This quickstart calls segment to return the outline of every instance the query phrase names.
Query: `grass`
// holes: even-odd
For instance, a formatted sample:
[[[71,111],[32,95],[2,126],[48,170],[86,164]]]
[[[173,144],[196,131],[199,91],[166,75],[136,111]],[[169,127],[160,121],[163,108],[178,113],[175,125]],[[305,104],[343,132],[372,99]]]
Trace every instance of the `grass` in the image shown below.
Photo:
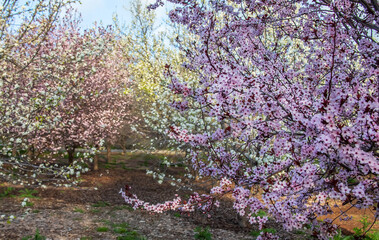
[[[109,220],[105,220],[101,219],[97,221],[100,222],[101,222],[107,225],[110,225],[111,223],[111,221]]]
[[[24,206],[29,207],[33,207],[34,205],[35,204],[29,201],[26,201],[25,203],[26,205]]]
[[[114,169],[118,166],[116,166],[110,163],[105,163],[107,164],[104,164],[103,168],[108,169]]]
[[[28,198],[39,198],[37,197],[32,194],[37,194],[38,192],[39,191],[32,189],[30,190],[26,188],[24,189],[23,189],[19,191],[19,195],[18,195],[19,197]]]
[[[132,170],[136,168],[131,168],[126,166],[125,162],[132,160],[138,162],[139,167],[149,167],[154,162],[158,161],[162,161],[166,158],[171,162],[175,159],[177,163],[173,166],[177,167],[181,167],[186,166],[181,162],[183,162],[182,157],[180,157],[162,154],[146,153],[131,153],[127,152],[125,155],[119,154],[112,154],[109,163],[104,162],[106,159],[106,154],[99,154],[98,156],[102,159],[99,163],[99,167],[105,169],[111,169],[120,168],[126,170]],[[165,166],[167,165],[162,165]]]
[[[101,212],[100,209],[91,209],[90,212],[93,213],[100,213]]]
[[[183,216],[179,213],[177,212],[176,211],[173,215],[176,217],[180,218],[181,217]]]
[[[39,229],[36,229],[36,232],[34,236],[26,236],[21,239],[23,240],[45,240],[46,238],[46,237],[40,234]]]
[[[144,159],[144,162],[139,164],[141,166],[148,167],[149,165],[149,159]]]
[[[252,237],[257,237],[259,236],[261,232],[265,232],[275,234],[277,232],[276,229],[272,228],[264,228],[264,229],[260,231],[258,230],[254,230],[250,232],[250,235],[254,236]]]
[[[113,223],[108,220],[102,220],[100,221],[104,223],[109,226],[107,227],[101,227],[97,228],[97,232],[107,232],[111,230],[112,230],[112,232],[119,235],[116,239],[125,240],[145,240],[146,238],[141,236],[138,232],[130,228],[129,224],[125,222],[117,223]]]
[[[122,223],[118,224],[111,224],[114,233],[121,234],[128,233],[129,231],[129,224],[125,223]]]
[[[135,170],[135,169],[130,167],[126,167],[125,165],[126,164],[122,165],[122,169],[127,170],[131,171],[129,170]]]
[[[119,236],[118,235],[117,240],[145,240],[146,238],[141,236],[135,231],[131,231],[121,236]]]
[[[252,216],[257,217],[262,217],[267,216],[267,213],[265,211],[261,210],[260,209],[257,213],[253,214],[252,215]]]
[[[357,239],[372,240],[379,240],[379,230],[375,229],[370,229],[370,227],[372,224],[372,223],[368,221],[368,217],[364,215],[360,221],[362,223],[362,227],[359,228],[359,227],[354,228],[353,231],[355,232],[354,235]]]
[[[200,227],[196,227],[194,231],[195,231],[195,233],[194,238],[200,240],[210,240],[212,239],[212,235],[209,230],[209,227],[204,228]]]
[[[16,190],[12,187],[8,187],[1,193],[0,194],[0,198],[3,198],[12,196],[11,193],[12,193]]]
[[[90,205],[93,207],[97,207],[95,208],[101,207],[105,207],[110,206],[110,203],[109,203],[105,201],[98,201],[97,203]]]
[[[98,232],[108,232],[109,230],[109,228],[107,227],[99,227],[95,230]]]
[[[122,234],[127,233],[130,231],[128,229],[120,227],[116,227],[118,228],[113,229],[113,232],[118,234]]]
[[[19,190],[17,194],[13,194],[16,192],[16,189],[12,187],[6,187],[8,188],[4,189],[2,193],[0,193],[0,198],[10,197],[14,197],[31,198],[38,198],[38,197],[34,195],[38,193],[38,191],[37,190],[31,189],[27,189],[27,188]]]
[[[76,208],[72,211],[80,213],[84,213],[85,211],[84,210],[79,208]]]
[[[126,157],[122,155],[117,153],[118,154],[113,153],[112,155],[111,153],[111,161],[116,162],[118,160],[126,159],[124,158]]]

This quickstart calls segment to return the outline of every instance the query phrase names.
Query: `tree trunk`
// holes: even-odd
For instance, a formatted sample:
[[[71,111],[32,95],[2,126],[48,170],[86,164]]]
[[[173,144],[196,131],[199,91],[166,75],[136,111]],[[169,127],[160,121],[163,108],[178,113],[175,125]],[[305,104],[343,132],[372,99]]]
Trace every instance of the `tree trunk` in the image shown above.
[[[35,160],[35,152],[34,147],[32,144],[28,149],[27,155],[29,160]]]
[[[94,156],[93,166],[93,170],[96,171],[99,169],[98,166],[98,157],[96,153]]]
[[[126,147],[123,143],[122,146],[122,153],[120,154],[125,155],[126,155]]]
[[[12,149],[12,156],[15,157],[17,156],[17,148],[15,144],[14,145]]]
[[[70,147],[66,148],[68,154],[68,158],[69,164],[73,164],[75,151],[75,147]]]
[[[14,146],[12,149],[12,155],[13,157],[17,157],[17,150]]]
[[[106,161],[108,161],[105,163],[110,163],[111,157],[111,145],[109,142],[107,145],[107,157]]]

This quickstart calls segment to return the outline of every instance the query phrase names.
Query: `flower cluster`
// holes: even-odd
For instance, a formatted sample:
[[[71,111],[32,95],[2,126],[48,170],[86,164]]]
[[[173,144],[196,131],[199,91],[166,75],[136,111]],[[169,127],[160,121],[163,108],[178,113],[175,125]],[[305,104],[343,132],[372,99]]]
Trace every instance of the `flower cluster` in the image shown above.
[[[230,179],[234,185],[233,194],[236,210],[242,215],[264,209],[287,230],[302,228],[309,223],[320,239],[327,239],[335,233],[334,221],[330,219],[319,224],[317,217],[330,214],[332,205],[349,205],[360,208],[368,208],[378,203],[379,134],[378,41],[376,6],[370,3],[364,5],[351,1],[251,1],[247,0],[217,1],[189,1],[167,0],[181,6],[171,11],[169,15],[172,22],[184,25],[197,39],[191,46],[182,46],[188,61],[183,66],[197,74],[197,84],[191,84],[173,72],[165,74],[171,81],[171,89],[178,95],[174,104],[180,111],[199,109],[203,120],[209,117],[215,123],[214,127],[199,128],[196,133],[181,126],[171,127],[171,136],[180,141],[192,144],[192,164],[199,174],[219,180]],[[225,194],[225,187],[219,186],[211,190],[213,194]],[[264,223],[265,219],[250,215],[252,222]],[[270,233],[263,233],[260,239],[273,239]],[[379,215],[378,207],[374,216]],[[207,140],[199,140],[200,135]]]
[[[83,32],[79,27],[79,20],[72,9],[67,9],[66,14],[58,21],[50,21],[47,26],[41,23],[45,19],[35,19],[36,23],[30,23],[30,19],[26,18],[22,25],[27,28],[18,42],[13,42],[13,47],[8,49],[7,56],[0,58],[0,69],[3,75],[0,81],[1,88],[0,97],[0,142],[1,146],[0,171],[0,178],[12,179],[15,172],[22,179],[28,182],[39,183],[60,178],[66,180],[89,170],[81,165],[85,161],[91,160],[93,154],[84,153],[81,157],[74,161],[75,148],[99,149],[105,139],[110,139],[116,135],[122,124],[129,121],[128,107],[130,103],[130,97],[123,92],[129,87],[128,75],[124,66],[120,60],[120,45],[114,40],[115,34],[111,28],[97,27]],[[56,165],[57,154],[63,149],[67,150],[70,167]],[[9,31],[9,41],[16,41],[18,37],[14,31]],[[54,8],[41,10],[58,14]],[[48,19],[57,19],[55,14]],[[42,2],[41,5],[51,6]]]

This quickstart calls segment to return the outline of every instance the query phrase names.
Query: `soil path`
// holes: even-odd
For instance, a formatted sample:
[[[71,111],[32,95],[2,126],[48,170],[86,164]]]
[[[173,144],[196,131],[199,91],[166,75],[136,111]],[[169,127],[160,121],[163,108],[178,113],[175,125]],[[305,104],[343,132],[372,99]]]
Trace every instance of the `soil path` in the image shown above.
[[[257,229],[257,226],[244,226],[233,210],[231,202],[221,201],[221,207],[212,212],[212,219],[201,213],[195,213],[188,215],[183,215],[173,212],[155,215],[138,210],[134,210],[125,204],[118,191],[127,184],[133,188],[133,193],[137,194],[140,198],[153,203],[162,202],[172,199],[176,193],[185,198],[191,192],[183,190],[178,190],[167,183],[159,184],[150,176],[146,175],[146,168],[158,162],[159,157],[151,155],[135,154],[130,153],[125,156],[112,154],[112,163],[106,164],[102,162],[99,171],[88,173],[82,176],[82,180],[78,187],[72,188],[65,188],[49,187],[45,189],[38,189],[33,195],[37,198],[30,198],[32,206],[22,208],[21,203],[24,198],[21,193],[22,186],[14,186],[3,183],[0,188],[0,194],[7,187],[14,187],[13,192],[7,197],[0,198],[0,215],[15,216],[14,220],[8,224],[7,219],[0,219],[0,239],[8,240],[21,239],[26,236],[34,236],[36,229],[48,239],[136,239],[163,239],[167,240],[186,239],[194,239],[195,228],[199,226],[203,228],[208,227],[213,239],[233,240],[238,239],[254,239],[250,232]],[[307,230],[289,233],[284,231],[275,222],[270,222],[267,227],[275,228],[281,239],[307,239],[308,234]],[[170,173],[174,175],[181,175],[181,168],[175,168]]]

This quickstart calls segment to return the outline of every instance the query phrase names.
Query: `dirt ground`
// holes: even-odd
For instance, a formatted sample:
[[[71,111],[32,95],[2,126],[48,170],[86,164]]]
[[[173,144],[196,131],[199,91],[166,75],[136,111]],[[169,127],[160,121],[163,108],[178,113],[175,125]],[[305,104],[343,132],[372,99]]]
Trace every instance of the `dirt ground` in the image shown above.
[[[0,239],[8,240],[19,239],[28,236],[35,236],[37,230],[48,239],[139,239],[163,239],[167,240],[186,239],[194,239],[196,226],[204,229],[208,226],[213,239],[254,239],[250,232],[257,230],[257,226],[244,225],[232,208],[232,203],[227,200],[221,201],[221,207],[214,210],[211,219],[201,213],[194,213],[185,215],[174,212],[153,215],[140,210],[134,210],[125,204],[119,193],[120,189],[126,184],[132,187],[132,191],[142,199],[154,203],[163,202],[174,198],[175,194],[185,197],[191,192],[184,190],[179,190],[167,183],[159,184],[150,176],[146,174],[146,169],[157,163],[160,157],[140,154],[128,154],[124,156],[120,154],[114,154],[109,164],[102,163],[99,171],[87,173],[81,177],[82,181],[76,188],[63,188],[52,187],[36,189],[29,201],[33,203],[26,207],[20,206],[25,196],[20,196],[22,186],[15,186],[4,183],[0,186],[0,193],[10,186],[14,187],[13,192],[8,196],[0,198],[0,215],[15,216],[14,220],[8,223],[6,218],[0,220]],[[266,227],[276,229],[281,239],[307,239],[310,234],[306,230],[287,233],[277,224],[271,221]],[[354,210],[352,220],[348,224],[342,222],[341,227],[344,233],[351,232],[354,227],[362,227],[359,221],[366,213]],[[170,174],[177,176],[182,174],[181,167],[168,170]],[[374,228],[379,229],[379,225],[375,224]]]

